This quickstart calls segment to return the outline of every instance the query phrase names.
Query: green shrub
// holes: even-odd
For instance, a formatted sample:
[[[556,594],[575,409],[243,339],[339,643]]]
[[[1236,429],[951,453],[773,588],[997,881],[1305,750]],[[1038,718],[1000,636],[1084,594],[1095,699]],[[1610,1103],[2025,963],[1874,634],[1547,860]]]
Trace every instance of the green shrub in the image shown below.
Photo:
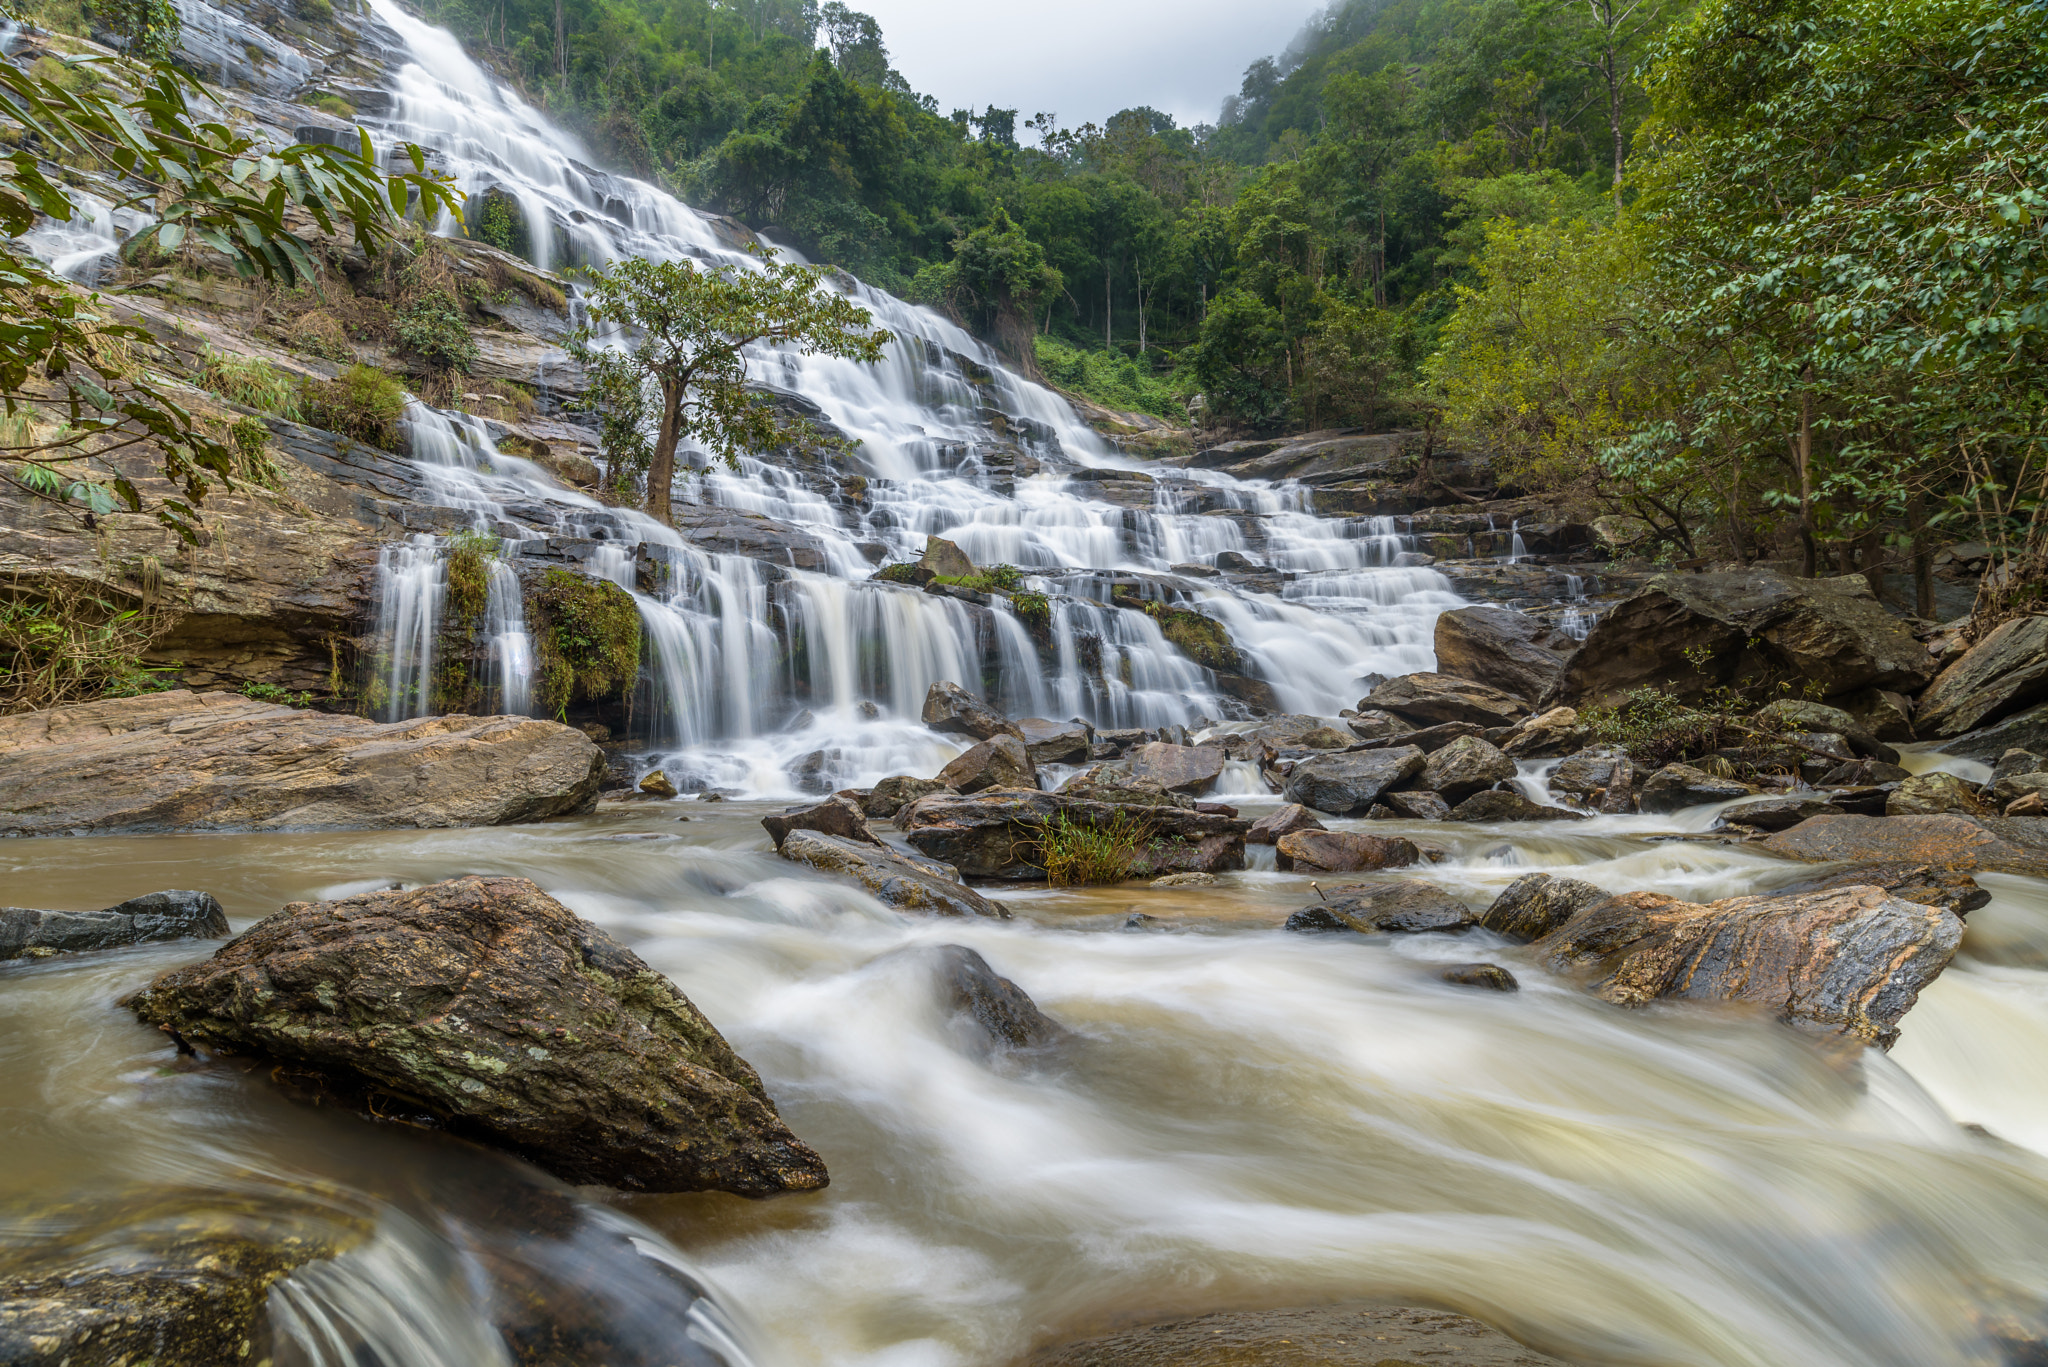
[[[1034,340],[1035,355],[1041,371],[1054,385],[1113,409],[1146,413],[1184,424],[1187,418],[1185,398],[1165,379],[1152,375],[1150,365],[1139,359],[1108,351],[1078,349],[1042,333]]]
[[[171,0],[88,0],[94,18],[112,34],[117,48],[132,57],[147,60],[171,58],[178,49],[182,23]]]
[[[343,98],[332,94],[320,94],[307,101],[310,107],[343,119],[354,119],[356,111],[353,106]],[[326,11],[320,18],[332,18],[332,9],[327,0],[306,0],[301,6],[302,13],[308,3],[316,5]]]
[[[456,301],[445,294],[432,293],[405,303],[396,313],[395,326],[401,351],[432,369],[466,373],[475,363],[478,349],[465,316]]]
[[[528,616],[537,658],[535,698],[547,712],[564,718],[569,701],[628,696],[637,682],[641,645],[641,626],[637,608],[630,595],[616,584],[561,570],[548,570],[528,604]]]
[[[334,8],[330,0],[298,0],[296,7],[298,15],[301,19],[310,23],[323,23],[331,21],[334,15]],[[322,100],[331,100],[344,106],[342,110],[330,110],[344,117],[352,117],[354,110],[336,97],[326,95]]]
[[[227,429],[228,441],[236,456],[237,470],[242,477],[275,490],[283,489],[283,476],[269,452],[270,431],[266,425],[252,417],[243,416],[236,419]]]
[[[451,624],[459,623],[466,627],[482,616],[488,604],[489,562],[498,555],[500,546],[498,538],[487,533],[465,530],[451,537],[446,566],[446,603]]]
[[[1051,601],[1047,595],[1035,592],[1021,591],[1010,594],[1011,612],[1032,631],[1042,634],[1049,631],[1051,623]]]
[[[216,352],[211,347],[204,349],[198,383],[200,387],[243,407],[290,419],[299,417],[299,383],[290,375],[261,359]]]
[[[913,561],[893,564],[885,566],[876,573],[874,577],[880,581],[918,586],[926,581],[919,564]]]
[[[1151,822],[1122,810],[1103,823],[1078,821],[1062,810],[1040,824],[1023,846],[1028,861],[1044,869],[1050,886],[1100,885],[1120,882],[1129,877],[1132,868],[1153,837]]]
[[[275,703],[296,708],[305,708],[311,705],[311,694],[307,692],[294,693],[278,685],[255,681],[246,681],[240,689],[241,695],[260,701]]]
[[[365,364],[356,364],[331,381],[306,384],[301,391],[301,407],[308,422],[361,442],[388,450],[397,449],[400,425],[406,410],[406,393],[396,380],[379,369]]]
[[[0,596],[0,712],[40,709],[99,696],[127,696],[174,685],[158,681],[164,671],[143,666],[141,655],[166,624],[163,616],[150,605],[130,609],[61,579],[26,583],[17,575]]]

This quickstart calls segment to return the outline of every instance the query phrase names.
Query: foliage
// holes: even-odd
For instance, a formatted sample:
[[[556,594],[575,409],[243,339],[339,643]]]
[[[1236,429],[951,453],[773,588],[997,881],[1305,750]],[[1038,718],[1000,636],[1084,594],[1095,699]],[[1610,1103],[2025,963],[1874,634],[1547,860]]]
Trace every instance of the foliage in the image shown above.
[[[489,562],[497,557],[501,549],[499,539],[491,534],[465,530],[450,537],[445,566],[445,602],[450,620],[469,631],[483,615],[488,605],[489,581]]]
[[[244,682],[240,690],[243,695],[255,700],[303,709],[311,706],[312,695],[307,692],[294,693],[279,685],[250,680]]]
[[[407,395],[396,380],[376,367],[358,362],[331,381],[307,383],[301,387],[300,404],[308,422],[380,449],[396,450],[400,440],[400,425],[406,413]]]
[[[1103,885],[1124,881],[1154,835],[1150,821],[1122,809],[1100,822],[1078,820],[1062,809],[1038,824],[1023,846],[1028,862],[1044,868],[1049,886]]]
[[[876,572],[874,578],[886,582],[920,586],[925,580],[925,575],[919,562],[907,561],[885,566]]]
[[[275,490],[283,489],[283,476],[269,452],[271,433],[268,427],[258,419],[242,416],[227,425],[228,443],[236,456],[236,473],[247,480]]]
[[[1033,591],[1016,591],[1009,596],[1012,614],[1029,629],[1042,636],[1049,631],[1051,624],[1051,601],[1047,595]]]
[[[570,701],[629,697],[637,681],[641,649],[641,626],[637,608],[630,595],[611,581],[594,579],[562,570],[548,570],[528,604],[536,655],[535,699],[545,711],[564,718]]]
[[[145,668],[140,657],[167,623],[154,604],[126,608],[91,587],[48,577],[31,582],[17,573],[0,596],[0,712],[38,710],[103,695],[126,696],[164,686],[155,682],[160,672]]]
[[[648,513],[664,521],[668,518],[676,449],[685,439],[734,467],[740,454],[800,443],[815,447],[821,441],[808,424],[783,419],[767,401],[748,389],[747,346],[767,344],[873,364],[893,335],[872,325],[867,311],[825,285],[822,269],[779,262],[773,249],[757,249],[757,268],[628,259],[588,278],[590,322],[622,325],[636,339],[629,350],[603,350],[589,324],[572,336],[568,349],[588,369],[601,402],[626,414],[620,422],[604,407],[607,463],[613,470],[635,467],[645,452]]]
[[[485,197],[483,208],[471,226],[472,235],[479,240],[505,251],[524,256],[530,251],[527,227],[518,205],[502,193]]]
[[[169,61],[177,51],[181,30],[180,15],[170,0],[90,0],[94,19],[114,38],[117,49],[132,58]]]
[[[1201,613],[1186,609],[1170,608],[1155,599],[1144,603],[1144,611],[1156,621],[1167,641],[1196,663],[1211,670],[1234,672],[1240,668],[1240,659],[1227,630],[1222,623]]]
[[[1744,715],[1755,706],[1731,697],[1711,699],[1707,707],[1694,707],[1661,690],[1646,687],[1631,691],[1613,708],[1584,708],[1580,719],[1595,742],[1624,747],[1633,762],[1647,771],[1702,758],[1722,749],[1746,744],[1753,732]]]
[[[467,372],[476,360],[478,349],[460,304],[448,294],[434,292],[406,303],[397,311],[395,322],[398,339],[403,352],[432,370]]]
[[[220,353],[207,346],[203,352],[198,382],[201,387],[243,407],[295,420],[299,413],[300,388],[296,379],[260,358]]]
[[[1185,418],[1185,397],[1175,392],[1170,382],[1154,375],[1152,365],[1122,353],[1076,347],[1041,332],[1034,340],[1034,354],[1039,370],[1050,383],[1071,394],[1075,394],[1115,410],[1145,413],[1176,420]]]
[[[308,101],[310,106],[336,117],[353,120],[356,115],[355,108],[346,100],[333,94],[320,94]]]
[[[424,154],[411,148],[414,172],[385,177],[366,134],[356,150],[302,144],[274,150],[193,111],[208,104],[202,86],[165,62],[100,67],[126,94],[69,87],[0,61],[0,89],[14,119],[31,135],[6,155],[0,181],[0,236],[18,236],[42,216],[69,222],[76,210],[69,190],[52,176],[49,159],[84,158],[111,166],[157,218],[125,248],[173,254],[190,244],[216,250],[241,276],[296,281],[316,274],[310,250],[288,221],[301,213],[326,235],[346,225],[360,250],[373,255],[394,231],[393,206],[416,194],[425,213],[456,207],[445,182],[424,172]],[[232,485],[237,456],[177,401],[148,365],[155,341],[141,325],[113,321],[95,295],[84,295],[15,249],[0,248],[0,402],[9,416],[33,409],[62,415],[62,422],[37,428],[38,437],[0,447],[0,479],[32,496],[81,507],[85,519],[120,506],[143,512],[142,495],[115,464],[116,456],[137,448],[152,450],[178,494],[156,503],[157,519],[187,541],[196,541],[196,510],[215,478]]]

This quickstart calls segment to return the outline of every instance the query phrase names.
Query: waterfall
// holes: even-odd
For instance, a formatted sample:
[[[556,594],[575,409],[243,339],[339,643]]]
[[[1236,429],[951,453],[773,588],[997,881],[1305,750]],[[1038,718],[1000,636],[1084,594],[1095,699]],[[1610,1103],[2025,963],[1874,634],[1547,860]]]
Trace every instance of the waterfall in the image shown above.
[[[497,710],[504,713],[530,714],[532,710],[533,646],[525,625],[523,597],[517,573],[504,558],[493,558],[488,567],[488,596],[483,629],[496,688]]]
[[[436,647],[446,591],[445,567],[437,537],[419,534],[380,549],[376,572],[379,604],[374,635],[381,655],[375,670],[371,704],[383,720],[395,721],[433,714],[432,684]]]

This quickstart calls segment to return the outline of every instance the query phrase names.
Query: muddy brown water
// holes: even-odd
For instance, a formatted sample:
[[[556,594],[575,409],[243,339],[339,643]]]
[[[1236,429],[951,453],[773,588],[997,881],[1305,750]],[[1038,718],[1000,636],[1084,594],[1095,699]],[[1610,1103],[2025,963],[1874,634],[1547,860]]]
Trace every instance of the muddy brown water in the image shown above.
[[[148,1244],[123,1193],[174,1190],[196,1207],[315,1190],[341,1223],[376,1231],[352,1253],[293,1275],[274,1295],[295,1340],[279,1362],[437,1367],[506,1361],[480,1287],[513,1267],[537,1304],[611,1325],[613,1360],[835,1367],[1000,1367],[1044,1346],[1174,1317],[1351,1302],[1426,1304],[1475,1315],[1538,1350],[1578,1364],[2001,1364],[2000,1337],[2042,1332],[2048,1266],[2048,883],[1994,874],[1962,955],[1906,1018],[1899,1048],[1846,1063],[1766,1020],[1696,1007],[1621,1012],[1535,970],[1520,950],[1486,936],[1308,937],[1278,927],[1313,896],[1307,878],[1258,867],[1203,889],[1004,890],[1012,923],[912,920],[772,855],[757,821],[769,803],[610,804],[588,818],[497,830],[117,837],[0,842],[0,901],[87,909],[167,886],[213,891],[239,929],[287,902],[474,873],[527,875],[672,976],[762,1072],[788,1120],[831,1165],[828,1191],[773,1201],[561,1191],[523,1165],[444,1138],[286,1101],[258,1070],[188,1065],[114,1003],[158,971],[210,951],[187,943],[0,967],[0,1253],[106,1259]],[[1531,868],[1706,899],[1789,882],[1804,870],[1737,847],[1652,838],[1709,823],[1696,813],[1493,830],[1374,824],[1445,845],[1447,858],[1422,872],[1478,905]],[[1075,1034],[1053,1057],[1020,1062],[963,1048],[911,946],[970,944]],[[1445,985],[1436,968],[1478,958],[1509,966],[1524,990],[1501,995]]]

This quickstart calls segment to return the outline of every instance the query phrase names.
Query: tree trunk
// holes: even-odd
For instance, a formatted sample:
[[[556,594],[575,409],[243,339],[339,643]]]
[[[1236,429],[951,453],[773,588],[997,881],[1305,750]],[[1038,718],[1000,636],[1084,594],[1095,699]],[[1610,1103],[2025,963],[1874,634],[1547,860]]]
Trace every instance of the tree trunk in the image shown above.
[[[1111,292],[1111,263],[1105,256],[1104,267],[1105,289],[1105,349],[1113,349],[1113,308]]]
[[[648,514],[656,520],[665,524],[669,522],[671,513],[671,494],[674,475],[675,453],[679,440],[680,412],[683,396],[683,389],[664,381],[662,388],[662,411],[659,429],[648,471],[645,507]]]
[[[1812,398],[1810,387],[1801,390],[1799,430],[1794,445],[1794,453],[1800,488],[1800,523],[1803,553],[1803,575],[1808,578],[1816,577],[1818,549],[1818,540],[1811,494]],[[1804,383],[1810,386],[1813,373],[1809,364],[1802,377]]]
[[[558,76],[566,77],[566,35],[563,0],[555,0],[554,11],[557,66]]]
[[[1626,150],[1624,129],[1625,87],[1617,67],[1617,54],[1610,46],[1606,59],[1606,72],[1609,91],[1609,107],[1613,146],[1613,179],[1612,186],[1613,204],[1618,213],[1622,208],[1622,184]]]
[[[1935,620],[1936,610],[1932,570],[1933,546],[1927,523],[1923,494],[1917,491],[1909,496],[1907,509],[1912,546],[1912,561],[1917,615],[1926,620]]]
[[[1885,592],[1884,574],[1886,557],[1883,546],[1881,529],[1874,522],[1864,530],[1858,540],[1858,567],[1873,595],[1883,599]]]
[[[1147,336],[1144,282],[1141,263],[1134,262],[1137,283],[1138,339],[1141,357],[1147,351]]]

